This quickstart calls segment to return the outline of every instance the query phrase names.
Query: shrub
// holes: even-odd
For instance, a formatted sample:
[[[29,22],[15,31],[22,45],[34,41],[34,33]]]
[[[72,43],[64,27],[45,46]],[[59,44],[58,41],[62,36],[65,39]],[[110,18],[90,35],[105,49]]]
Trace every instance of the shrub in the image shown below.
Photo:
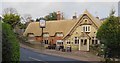
[[[8,62],[6,63],[15,63],[13,62],[18,63],[20,56],[19,46],[19,42],[16,37],[16,36],[12,30],[11,26],[9,24],[3,23],[2,24],[2,59],[3,63],[6,61]]]

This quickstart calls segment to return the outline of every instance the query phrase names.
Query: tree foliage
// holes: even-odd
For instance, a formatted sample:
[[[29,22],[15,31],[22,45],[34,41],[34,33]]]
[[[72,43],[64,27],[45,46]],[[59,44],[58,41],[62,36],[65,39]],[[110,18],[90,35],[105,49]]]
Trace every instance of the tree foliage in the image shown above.
[[[20,21],[20,16],[15,14],[6,14],[2,17],[4,17],[3,20],[3,22],[10,24],[12,27],[13,29]]]
[[[51,13],[49,15],[45,16],[46,21],[53,20],[57,20],[57,13],[55,12]]]
[[[53,13],[49,13],[49,15],[47,15],[43,18],[47,21],[54,20],[57,20],[57,13],[56,12],[51,12]],[[36,21],[38,21],[42,18],[37,18]]]
[[[2,59],[3,63],[5,62],[3,61],[7,61],[7,63],[17,63],[19,61],[20,57],[19,45],[18,38],[17,40],[16,36],[12,30],[11,26],[9,24],[3,23],[2,24]],[[12,62],[12,61],[16,61],[17,62]]]
[[[6,8],[2,11],[4,12],[3,17],[5,18],[2,19],[3,21],[4,22],[11,25],[13,27],[11,28],[19,27],[21,29],[25,29],[27,27],[19,21],[21,20],[20,15],[18,15],[17,10],[14,8]],[[30,20],[31,16],[32,15],[27,14],[25,17],[25,19],[28,19],[29,18]]]
[[[111,12],[110,16],[106,19],[98,30],[97,34],[97,38],[101,40],[101,41],[104,45],[105,47],[104,51],[107,52],[109,53],[107,55],[113,58],[118,57],[120,57],[120,52],[119,54],[120,50],[120,24],[119,17],[116,17],[112,14],[116,13],[114,12],[115,11]]]
[[[25,21],[23,22],[30,22],[28,21],[32,20],[32,16],[29,14],[23,14],[25,15],[21,18]]]

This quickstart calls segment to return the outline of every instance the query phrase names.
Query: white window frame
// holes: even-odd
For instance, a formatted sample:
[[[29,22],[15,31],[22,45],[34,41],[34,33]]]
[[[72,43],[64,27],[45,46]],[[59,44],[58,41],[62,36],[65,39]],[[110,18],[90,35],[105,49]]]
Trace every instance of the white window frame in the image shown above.
[[[45,44],[49,44],[48,38],[47,40],[44,40]]]
[[[43,36],[44,37],[49,37],[49,34],[48,33],[44,33]]]
[[[82,31],[80,32],[90,32],[91,30],[91,26],[89,25],[82,25]]]
[[[63,37],[63,34],[61,33],[57,33],[56,36],[59,37]]]
[[[79,44],[80,40],[79,42],[79,37],[75,38],[74,36],[74,44]],[[75,40],[77,40],[77,43],[75,43]]]
[[[67,39],[66,44],[71,44],[70,40],[68,40]]]

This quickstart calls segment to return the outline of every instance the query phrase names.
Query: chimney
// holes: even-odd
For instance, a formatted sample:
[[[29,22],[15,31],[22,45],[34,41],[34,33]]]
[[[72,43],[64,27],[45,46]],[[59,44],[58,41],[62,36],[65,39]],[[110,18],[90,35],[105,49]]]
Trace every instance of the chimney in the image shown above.
[[[63,20],[64,19],[63,12],[61,14],[61,19]]]
[[[61,19],[61,15],[59,10],[57,13],[57,20],[60,20]]]
[[[95,17],[98,19],[99,19],[99,17]]]
[[[71,18],[76,19],[77,19],[76,13],[75,11],[75,15]]]

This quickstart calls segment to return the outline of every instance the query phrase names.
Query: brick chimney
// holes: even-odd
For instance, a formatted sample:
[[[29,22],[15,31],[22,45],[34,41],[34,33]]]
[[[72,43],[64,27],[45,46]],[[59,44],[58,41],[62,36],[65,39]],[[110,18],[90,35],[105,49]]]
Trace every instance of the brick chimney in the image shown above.
[[[57,11],[57,20],[60,20],[61,19],[61,15],[60,11]]]
[[[76,13],[75,11],[75,15],[71,18],[76,19],[77,19]]]
[[[98,15],[96,18],[99,19]]]
[[[61,15],[61,19],[64,20],[64,13],[62,11]]]

